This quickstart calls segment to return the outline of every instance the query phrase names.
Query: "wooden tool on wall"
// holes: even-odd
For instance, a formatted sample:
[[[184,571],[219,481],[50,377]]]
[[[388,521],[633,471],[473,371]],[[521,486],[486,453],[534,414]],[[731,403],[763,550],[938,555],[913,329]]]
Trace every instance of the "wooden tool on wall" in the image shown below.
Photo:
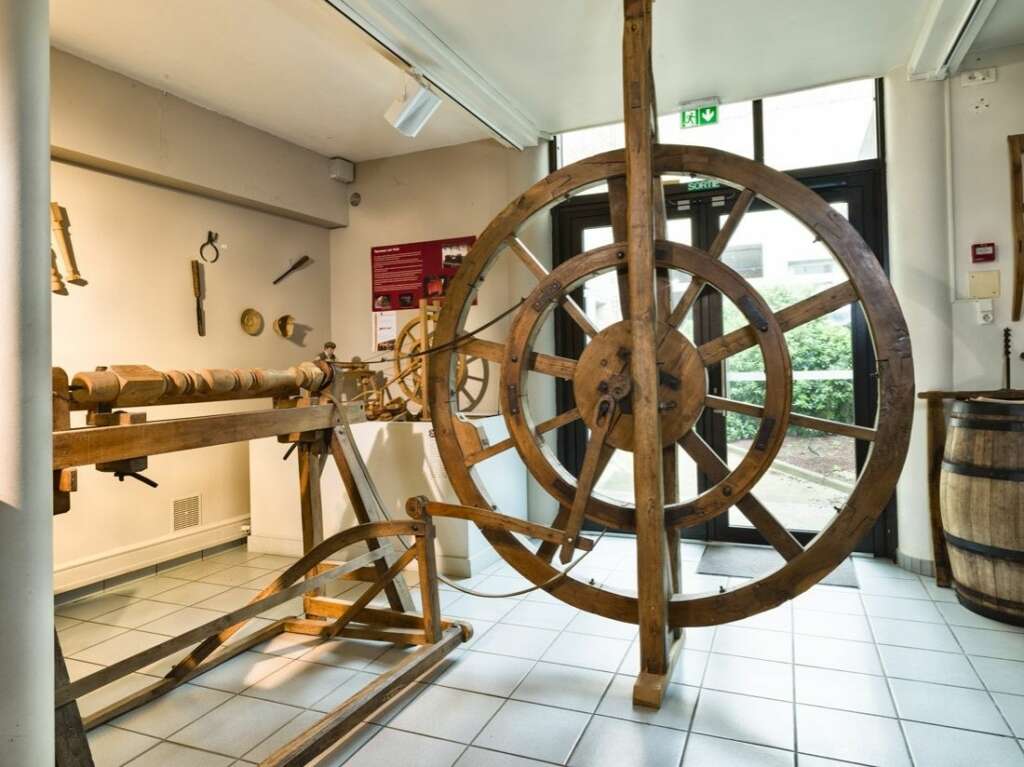
[[[51,251],[51,292],[63,295],[67,294],[65,282],[82,287],[87,283],[78,270],[74,249],[70,233],[70,223],[66,208],[62,207],[56,202],[50,202],[52,238],[56,245]],[[58,267],[58,256],[60,263]]]
[[[205,284],[203,264],[198,260],[191,260],[191,272],[193,291],[196,303],[196,309],[197,331],[199,336],[204,337],[206,334],[205,313],[203,302],[205,291]]]
[[[1008,136],[1010,160],[1011,190],[1011,214],[1014,258],[1013,296],[1012,319],[1016,322],[1021,320],[1024,297],[1024,134]]]

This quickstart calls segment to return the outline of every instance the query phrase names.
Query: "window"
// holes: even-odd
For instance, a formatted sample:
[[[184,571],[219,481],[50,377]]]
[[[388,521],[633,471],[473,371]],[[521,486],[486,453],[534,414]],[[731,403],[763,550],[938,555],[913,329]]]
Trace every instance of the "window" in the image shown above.
[[[868,159],[876,159],[878,155],[874,80],[868,79],[839,84],[763,99],[764,141],[764,162],[774,168],[785,170],[837,164]]]
[[[727,248],[723,256],[724,263],[734,269],[746,279],[763,278],[763,247],[761,243],[753,243]]]

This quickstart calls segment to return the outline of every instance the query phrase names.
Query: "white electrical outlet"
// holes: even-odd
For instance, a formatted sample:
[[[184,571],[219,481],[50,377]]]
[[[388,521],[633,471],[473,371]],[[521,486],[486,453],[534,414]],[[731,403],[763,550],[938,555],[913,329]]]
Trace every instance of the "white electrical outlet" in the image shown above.
[[[978,85],[989,84],[995,82],[997,78],[997,71],[995,67],[991,67],[962,73],[961,78],[961,83],[962,87],[969,87]]]
[[[994,321],[994,309],[992,300],[987,299],[976,301],[977,321],[978,325],[991,325]]]

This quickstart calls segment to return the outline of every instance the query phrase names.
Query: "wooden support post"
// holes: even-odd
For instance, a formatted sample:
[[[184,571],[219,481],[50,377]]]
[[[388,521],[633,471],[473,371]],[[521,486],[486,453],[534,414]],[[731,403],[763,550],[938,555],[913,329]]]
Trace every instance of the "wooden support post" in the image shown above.
[[[429,405],[429,399],[426,394],[428,385],[427,378],[427,356],[420,359],[419,369],[417,375],[419,379],[419,390],[422,394],[422,405],[421,420],[430,420]],[[419,313],[421,340],[420,351],[424,352],[429,348],[431,339],[428,325],[430,314],[428,310],[428,301],[425,297],[419,300]]]
[[[951,568],[943,530],[940,502],[940,477],[946,437],[945,400],[939,397],[929,397],[927,401],[927,451],[928,459],[927,476],[929,500],[929,506],[936,584],[941,587],[950,587],[952,580]]]
[[[301,525],[302,533],[303,553],[306,554],[323,541],[323,517],[320,481],[323,467],[323,443],[319,440],[315,442],[300,442],[297,447],[298,457]],[[309,592],[309,596],[323,596],[323,588]],[[312,577],[316,575],[315,569],[306,577]]]
[[[652,85],[650,75],[651,31],[651,0],[625,0],[625,27],[623,41],[623,75],[626,136],[626,198],[628,290],[632,337],[631,367],[635,432],[646,435],[634,445],[634,490],[636,514],[639,620],[640,673],[634,687],[633,699],[635,704],[658,707],[664,694],[670,666],[668,622],[668,601],[670,590],[664,513],[662,457],[656,347],[657,295],[654,276],[654,229],[652,155],[653,134]]]
[[[70,429],[70,398],[69,379],[67,373],[63,369],[54,367],[51,372],[52,376],[52,409],[53,431],[64,431]],[[73,468],[66,468],[53,470],[53,515],[69,512],[71,503],[70,493],[77,489],[77,470]]]
[[[55,757],[56,767],[95,767],[79,708],[76,700],[72,700],[64,705],[57,708],[55,712]],[[54,630],[55,674],[55,684],[58,689],[69,684],[69,676],[57,633]]]
[[[438,588],[435,543],[435,526],[430,513],[423,513],[420,519],[425,525],[425,532],[416,538],[419,583],[422,603],[423,630],[428,642],[439,642],[441,638],[441,612]]]

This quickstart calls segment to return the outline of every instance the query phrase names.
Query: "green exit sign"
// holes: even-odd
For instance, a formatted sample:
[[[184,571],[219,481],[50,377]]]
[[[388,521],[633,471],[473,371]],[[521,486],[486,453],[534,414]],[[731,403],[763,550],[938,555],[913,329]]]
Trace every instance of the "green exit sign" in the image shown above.
[[[714,104],[707,104],[686,108],[681,111],[681,126],[683,129],[699,127],[718,123],[718,106]]]

